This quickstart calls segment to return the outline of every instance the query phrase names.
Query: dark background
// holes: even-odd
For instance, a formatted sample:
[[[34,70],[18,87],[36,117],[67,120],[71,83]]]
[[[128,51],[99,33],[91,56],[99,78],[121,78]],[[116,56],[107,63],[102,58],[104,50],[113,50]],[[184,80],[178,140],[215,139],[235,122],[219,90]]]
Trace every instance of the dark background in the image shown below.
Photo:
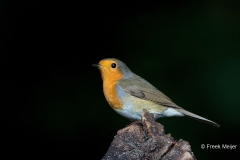
[[[165,126],[166,133],[171,133],[175,139],[188,140],[197,159],[237,159],[240,145],[240,129],[239,125],[240,107],[240,9],[238,1],[173,1],[153,3],[101,2],[52,1],[34,0],[14,2],[5,0],[0,2],[0,28],[1,100],[0,118],[1,124],[1,145],[3,154],[16,153],[37,153],[42,155],[62,153],[70,153],[79,157],[87,155],[94,159],[101,159],[107,151],[117,131],[130,123],[127,119],[114,112],[107,103],[102,92],[102,82],[99,71],[91,66],[104,58],[113,57],[124,61],[132,71],[146,79],[169,97],[180,106],[188,110],[218,123],[222,126],[218,128],[185,117],[181,118],[177,117],[157,119]],[[238,145],[236,150],[219,149],[217,150],[201,149],[201,144],[229,144]]]

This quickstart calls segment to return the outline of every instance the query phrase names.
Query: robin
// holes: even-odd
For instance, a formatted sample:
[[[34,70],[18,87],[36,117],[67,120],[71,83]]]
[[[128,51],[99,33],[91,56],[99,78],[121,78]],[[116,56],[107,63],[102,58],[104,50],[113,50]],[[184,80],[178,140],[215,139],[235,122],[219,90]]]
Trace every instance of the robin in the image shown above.
[[[126,64],[119,60],[114,58],[107,58],[100,61],[99,64],[92,64],[100,70],[103,82],[103,89],[105,97],[110,106],[118,113],[123,116],[131,120],[141,120],[141,114],[144,108],[153,114],[155,119],[162,117],[181,116],[187,116],[194,119],[213,125],[213,126],[220,127],[217,123],[192,113],[176,105],[173,101],[160,91],[144,79],[139,76],[135,74],[128,68]]]

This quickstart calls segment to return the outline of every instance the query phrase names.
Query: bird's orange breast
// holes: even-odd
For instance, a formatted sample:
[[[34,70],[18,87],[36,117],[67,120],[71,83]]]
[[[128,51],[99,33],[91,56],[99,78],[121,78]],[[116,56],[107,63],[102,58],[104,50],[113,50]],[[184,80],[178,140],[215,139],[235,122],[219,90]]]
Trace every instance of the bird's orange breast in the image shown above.
[[[103,89],[105,97],[108,102],[112,108],[117,109],[121,109],[123,108],[123,104],[119,98],[117,92],[117,83],[124,75],[122,73],[119,69],[112,69],[108,67],[105,67],[109,65],[107,65],[102,62],[101,65],[102,65],[102,69],[100,66],[100,69],[103,81]],[[107,63],[106,61],[105,63]]]
[[[112,108],[113,107],[115,109],[122,109],[123,107],[123,105],[121,101],[118,96],[116,87],[117,83],[118,82],[111,82],[113,83],[106,81],[105,81],[103,85],[104,94],[106,98],[106,99]]]

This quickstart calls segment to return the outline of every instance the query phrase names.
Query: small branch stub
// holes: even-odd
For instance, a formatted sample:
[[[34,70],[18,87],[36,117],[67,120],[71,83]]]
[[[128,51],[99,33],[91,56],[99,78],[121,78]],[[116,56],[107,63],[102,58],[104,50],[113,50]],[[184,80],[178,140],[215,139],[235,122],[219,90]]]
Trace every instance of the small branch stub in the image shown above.
[[[154,120],[153,115],[148,112],[149,111],[143,110],[142,117],[141,121],[137,121],[124,128],[119,130],[107,152],[103,158],[103,160],[134,160],[132,159],[143,160],[141,159],[148,160],[194,160],[196,159],[192,152],[189,144],[187,141],[181,140],[175,141],[173,137],[169,134],[165,135],[164,129],[163,125],[162,125]]]

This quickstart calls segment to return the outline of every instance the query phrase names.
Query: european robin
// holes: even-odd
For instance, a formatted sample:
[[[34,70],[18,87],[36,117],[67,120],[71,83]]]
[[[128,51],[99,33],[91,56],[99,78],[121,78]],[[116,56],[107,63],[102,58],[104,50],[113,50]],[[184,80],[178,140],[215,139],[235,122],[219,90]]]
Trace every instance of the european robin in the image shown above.
[[[131,120],[137,121],[141,119],[141,114],[144,108],[153,114],[155,119],[162,117],[181,116],[187,116],[194,119],[202,121],[217,127],[221,127],[217,123],[192,113],[176,105],[173,101],[160,91],[144,79],[139,76],[135,74],[121,61],[117,59],[113,58],[107,58],[100,61],[99,64],[92,64],[100,70],[103,82],[103,91],[106,99],[109,104],[116,112],[125,117]]]

